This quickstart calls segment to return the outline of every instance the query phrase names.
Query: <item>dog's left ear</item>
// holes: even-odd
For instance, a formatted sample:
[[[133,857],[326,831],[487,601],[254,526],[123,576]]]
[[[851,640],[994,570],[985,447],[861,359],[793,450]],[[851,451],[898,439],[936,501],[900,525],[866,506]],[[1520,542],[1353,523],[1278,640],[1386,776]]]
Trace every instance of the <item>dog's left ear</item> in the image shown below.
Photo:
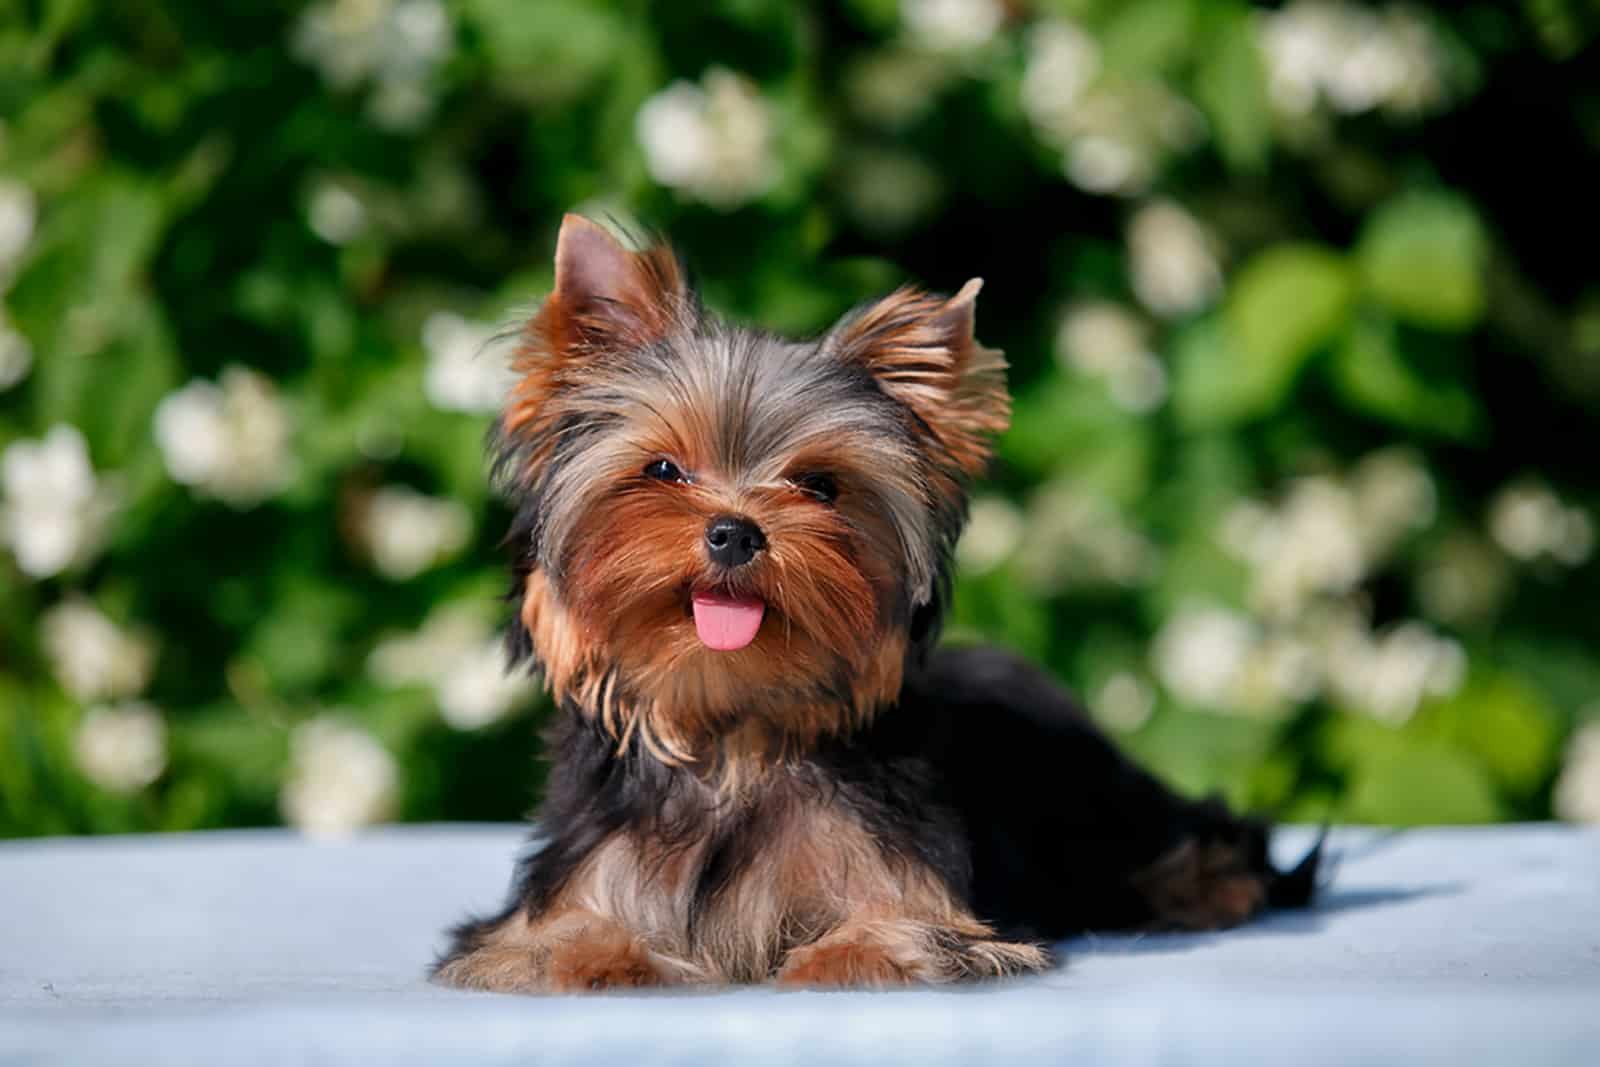
[[[923,434],[946,455],[955,471],[970,477],[981,473],[991,453],[989,438],[1009,425],[1010,403],[1005,381],[1006,364],[1000,351],[983,347],[974,337],[975,301],[983,281],[973,278],[948,300],[908,286],[846,318],[830,334],[830,344],[845,358],[859,361],[869,370],[885,393],[906,405],[916,417]]]

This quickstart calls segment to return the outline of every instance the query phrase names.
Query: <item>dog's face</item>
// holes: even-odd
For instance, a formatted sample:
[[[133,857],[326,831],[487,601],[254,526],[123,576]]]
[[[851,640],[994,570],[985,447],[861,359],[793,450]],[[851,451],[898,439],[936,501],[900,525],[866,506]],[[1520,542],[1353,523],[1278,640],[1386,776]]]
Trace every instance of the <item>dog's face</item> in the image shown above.
[[[1004,427],[1008,412],[1001,358],[972,339],[974,281],[948,301],[905,289],[846,319],[817,341],[792,341],[724,324],[703,311],[668,250],[628,251],[594,223],[568,215],[558,241],[555,290],[522,332],[517,364],[521,378],[500,421],[500,467],[520,506],[516,531],[521,629],[554,691],[624,732],[646,715],[644,738],[672,756],[755,715],[812,734],[836,728],[896,696],[915,618],[931,611],[965,510],[965,484],[986,462],[988,435]]]

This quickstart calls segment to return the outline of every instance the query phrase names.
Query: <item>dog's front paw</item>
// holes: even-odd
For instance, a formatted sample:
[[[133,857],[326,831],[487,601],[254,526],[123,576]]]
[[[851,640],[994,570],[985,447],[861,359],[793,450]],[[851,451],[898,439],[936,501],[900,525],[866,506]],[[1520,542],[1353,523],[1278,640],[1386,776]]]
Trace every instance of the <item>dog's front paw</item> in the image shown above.
[[[790,952],[777,976],[779,985],[793,987],[886,987],[917,982],[915,959],[898,959],[887,946],[869,937],[857,935],[840,938],[831,937],[810,945],[797,948]]]
[[[1013,976],[1045,970],[1051,962],[1047,953],[1033,945],[987,939],[988,928],[975,922],[958,929],[912,920],[888,920],[848,925],[811,944],[792,949],[776,977],[780,985],[794,987],[886,987],[916,983],[945,983],[969,979]]]
[[[666,977],[645,947],[623,927],[604,921],[587,923],[552,943],[545,965],[545,983],[552,992],[583,992],[646,987],[664,984]]]

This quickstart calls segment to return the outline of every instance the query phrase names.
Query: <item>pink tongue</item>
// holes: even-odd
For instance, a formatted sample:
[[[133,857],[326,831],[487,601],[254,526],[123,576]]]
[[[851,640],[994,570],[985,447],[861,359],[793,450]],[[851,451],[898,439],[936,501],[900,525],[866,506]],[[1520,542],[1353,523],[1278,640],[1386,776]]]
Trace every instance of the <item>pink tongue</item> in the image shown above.
[[[705,592],[699,592],[692,595],[693,613],[698,636],[705,646],[714,650],[727,651],[743,648],[754,640],[764,615],[764,602],[758,597],[738,598]]]

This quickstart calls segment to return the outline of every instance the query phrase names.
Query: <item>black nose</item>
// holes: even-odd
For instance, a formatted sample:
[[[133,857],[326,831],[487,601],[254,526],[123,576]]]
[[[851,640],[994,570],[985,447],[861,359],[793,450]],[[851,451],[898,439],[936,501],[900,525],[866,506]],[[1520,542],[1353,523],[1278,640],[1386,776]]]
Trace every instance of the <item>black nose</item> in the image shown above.
[[[729,568],[739,567],[749,562],[755,554],[766,546],[766,539],[758,526],[746,518],[730,516],[718,516],[708,524],[705,537],[709,556],[713,563]]]

